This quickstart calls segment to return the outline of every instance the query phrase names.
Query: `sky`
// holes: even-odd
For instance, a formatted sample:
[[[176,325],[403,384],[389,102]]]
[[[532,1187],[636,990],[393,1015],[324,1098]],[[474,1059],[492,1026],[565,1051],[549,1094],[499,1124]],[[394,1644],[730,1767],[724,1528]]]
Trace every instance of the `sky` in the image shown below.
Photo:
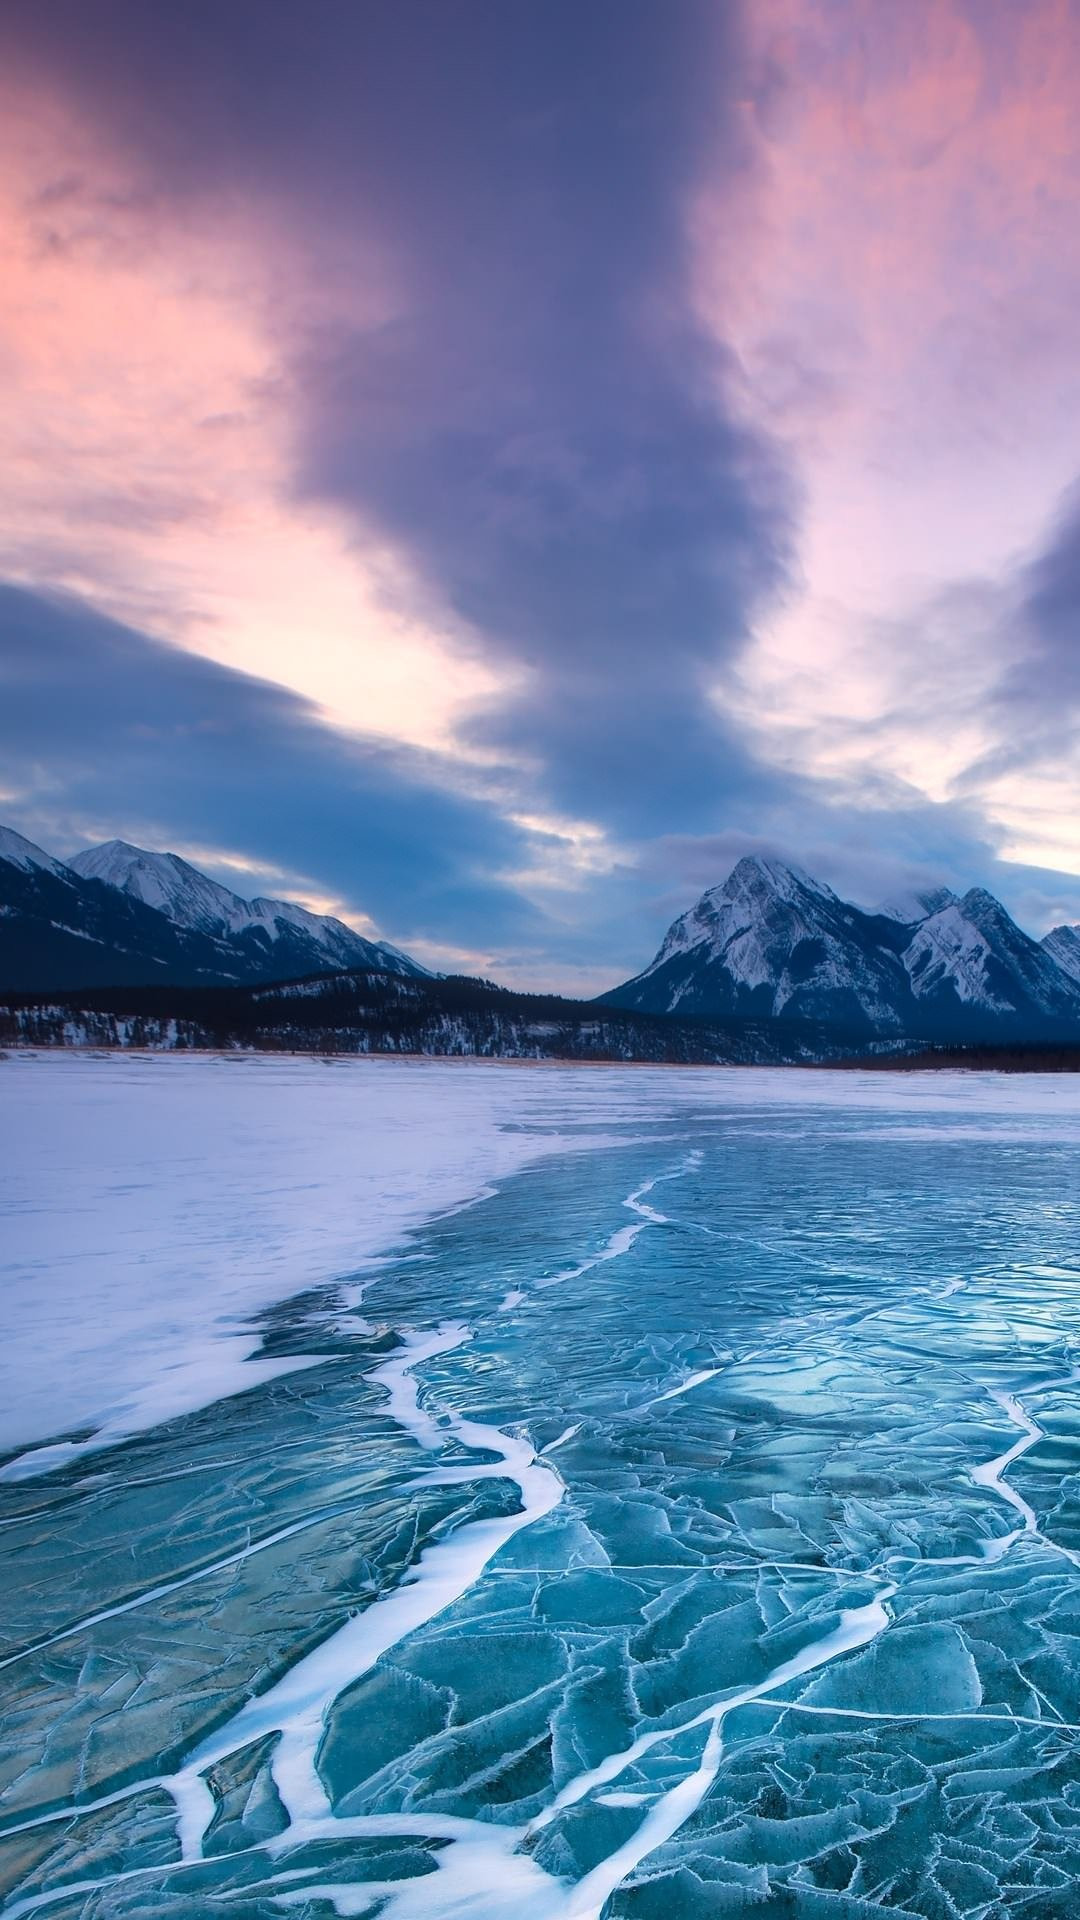
[[[668,922],[747,851],[788,856],[865,906],[925,881],[988,885],[1032,933],[1080,916],[1080,0],[305,0],[4,0],[0,29],[0,818],[61,857],[112,836],[178,852],[243,893],[283,894],[392,939],[430,965],[575,993],[601,990],[646,964]]]

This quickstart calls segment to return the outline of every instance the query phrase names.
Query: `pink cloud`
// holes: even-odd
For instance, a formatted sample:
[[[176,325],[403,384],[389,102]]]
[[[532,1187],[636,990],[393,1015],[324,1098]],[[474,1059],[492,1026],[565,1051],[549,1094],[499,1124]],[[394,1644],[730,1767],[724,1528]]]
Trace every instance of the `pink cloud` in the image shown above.
[[[378,262],[344,286],[312,277],[302,251],[257,196],[159,203],[136,169],[65,97],[11,76],[0,94],[0,574],[26,584],[65,588],[158,636],[293,687],[342,724],[430,743],[444,740],[459,702],[491,687],[492,679],[420,615],[405,614],[404,560],[331,509],[297,505],[292,484],[298,408],[287,359],[296,332],[347,296],[354,325],[375,324],[392,309],[394,293]]]
[[[747,720],[809,771],[886,769],[940,799],[987,744],[980,697],[1000,669],[1000,634],[984,646],[979,621],[943,619],[957,589],[998,581],[1045,535],[1061,493],[1077,476],[1080,376],[1075,317],[1080,305],[1080,254],[1074,241],[1080,185],[1080,21],[1067,1],[913,0],[894,8],[869,0],[763,0],[750,13],[754,41],[743,117],[753,164],[737,200],[705,179],[691,217],[701,306],[717,334],[734,347],[743,371],[743,405],[790,444],[803,478],[802,581],[744,661]],[[1023,781],[997,818],[1020,826]]]
[[[883,9],[872,0],[766,0],[753,11],[758,85],[744,106],[759,161],[748,199],[734,214],[706,186],[696,217],[703,300],[745,355],[750,378],[768,381],[770,360],[794,355],[811,376],[799,391],[790,375],[785,390],[794,417],[850,412],[864,434],[869,421],[897,427],[910,444],[935,440],[941,426],[976,437],[1010,431],[1025,408],[1014,389],[1045,389],[1053,372],[1075,374],[1073,314],[1080,273],[1073,237],[1080,168],[1080,32],[1063,0],[1037,0],[1021,8],[984,5],[974,14],[956,0],[913,0],[907,7]],[[948,422],[930,420],[931,405],[948,407]],[[886,419],[891,408],[904,408],[904,421]]]

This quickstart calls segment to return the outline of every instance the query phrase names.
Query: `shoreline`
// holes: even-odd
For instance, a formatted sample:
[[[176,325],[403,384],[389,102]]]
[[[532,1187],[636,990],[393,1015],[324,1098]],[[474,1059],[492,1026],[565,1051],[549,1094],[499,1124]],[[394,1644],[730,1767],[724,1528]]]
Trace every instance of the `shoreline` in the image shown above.
[[[278,1048],[127,1047],[122,1045],[78,1044],[52,1046],[8,1040],[0,1048],[0,1066],[14,1059],[80,1058],[85,1059],[189,1060],[200,1059],[231,1063],[252,1060],[305,1061],[327,1065],[377,1062],[419,1066],[443,1065],[570,1070],[640,1070],[658,1073],[809,1073],[937,1075],[943,1073],[1059,1077],[1080,1073],[1080,1060],[1059,1067],[1040,1060],[1028,1065],[1010,1065],[991,1059],[968,1062],[949,1052],[936,1061],[923,1055],[888,1055],[879,1061],[865,1058],[815,1061],[686,1061],[467,1053],[434,1053],[380,1050],[332,1052]]]

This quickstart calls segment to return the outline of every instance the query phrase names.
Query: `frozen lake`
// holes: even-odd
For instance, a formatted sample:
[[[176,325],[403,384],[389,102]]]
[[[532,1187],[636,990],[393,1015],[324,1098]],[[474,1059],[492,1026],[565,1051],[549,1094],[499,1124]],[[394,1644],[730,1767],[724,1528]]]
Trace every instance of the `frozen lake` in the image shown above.
[[[1080,1087],[1070,1078],[531,1067],[435,1062],[19,1057],[0,1062],[4,1282],[0,1869],[6,1915],[42,1912],[55,1920],[362,1915],[398,1920],[697,1920],[742,1912],[799,1920],[1073,1917],[1080,1869]]]

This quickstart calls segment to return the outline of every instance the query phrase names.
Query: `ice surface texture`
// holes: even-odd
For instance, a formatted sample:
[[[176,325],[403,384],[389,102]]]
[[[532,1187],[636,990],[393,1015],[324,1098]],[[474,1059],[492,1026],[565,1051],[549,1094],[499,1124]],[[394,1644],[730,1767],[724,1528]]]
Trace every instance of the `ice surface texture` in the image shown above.
[[[420,1062],[223,1057],[161,1060],[146,1055],[33,1056],[16,1053],[0,1063],[0,1269],[4,1337],[0,1345],[0,1450],[54,1439],[59,1421],[79,1435],[63,1452],[20,1460],[14,1472],[34,1471],[219,1399],[288,1364],[283,1358],[250,1362],[260,1343],[250,1314],[321,1280],[361,1271],[412,1225],[474,1197],[493,1179],[543,1154],[589,1143],[660,1095],[662,1082],[571,1070],[554,1077],[517,1066],[496,1071],[464,1061],[446,1069]]]
[[[7,1914],[90,1920],[384,1914],[388,1920],[686,1920],[741,1913],[810,1920],[1074,1916],[1080,1875],[1080,1381],[1080,1101],[1058,1084],[747,1074],[613,1076],[607,1145],[531,1158],[474,1205],[427,1226],[362,1284],[320,1284],[261,1315],[259,1359],[310,1363],[3,1489],[0,1854]],[[550,1131],[560,1080],[547,1070],[539,1125]],[[585,1123],[566,1082],[566,1135]]]

